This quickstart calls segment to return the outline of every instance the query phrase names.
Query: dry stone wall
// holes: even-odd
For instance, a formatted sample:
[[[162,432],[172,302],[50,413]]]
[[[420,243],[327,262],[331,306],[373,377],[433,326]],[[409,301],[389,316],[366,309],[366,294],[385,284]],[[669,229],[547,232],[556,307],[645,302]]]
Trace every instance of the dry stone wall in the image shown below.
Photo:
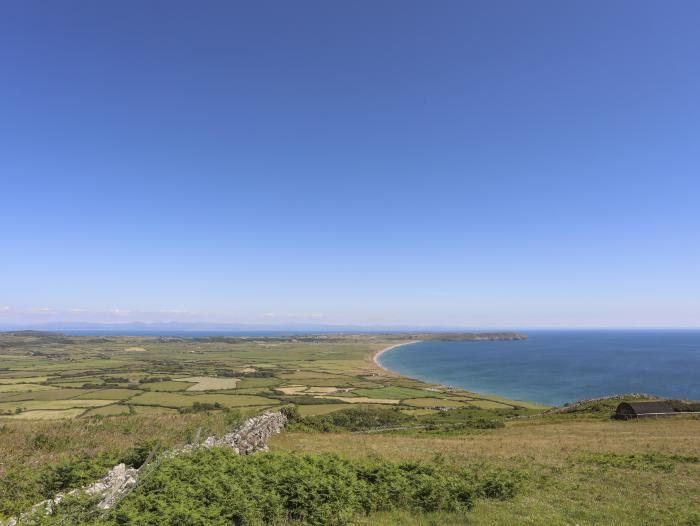
[[[270,438],[281,431],[288,420],[282,413],[270,411],[246,420],[242,425],[232,432],[221,437],[211,436],[207,438],[200,444],[190,444],[164,453],[163,458],[170,458],[193,451],[199,448],[226,447],[234,450],[237,454],[247,455],[268,449],[267,443]],[[57,494],[53,499],[48,499],[38,503],[18,518],[12,518],[0,524],[4,526],[13,526],[20,525],[34,514],[41,512],[51,514],[55,506],[61,502],[66,495],[75,495],[82,492],[88,495],[98,495],[102,497],[97,507],[103,510],[111,509],[132,489],[139,483],[140,470],[128,467],[122,463],[111,469],[103,479],[87,487]]]

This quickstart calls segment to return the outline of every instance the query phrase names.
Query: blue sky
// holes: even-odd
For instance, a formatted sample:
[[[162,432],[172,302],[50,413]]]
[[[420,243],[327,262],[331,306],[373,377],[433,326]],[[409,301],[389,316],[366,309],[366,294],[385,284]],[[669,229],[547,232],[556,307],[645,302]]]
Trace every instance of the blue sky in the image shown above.
[[[4,2],[0,9],[0,323],[38,323],[48,321],[206,321],[260,323],[399,324],[478,327],[633,326],[700,326],[700,39],[698,2],[422,1],[175,2],[131,1]]]

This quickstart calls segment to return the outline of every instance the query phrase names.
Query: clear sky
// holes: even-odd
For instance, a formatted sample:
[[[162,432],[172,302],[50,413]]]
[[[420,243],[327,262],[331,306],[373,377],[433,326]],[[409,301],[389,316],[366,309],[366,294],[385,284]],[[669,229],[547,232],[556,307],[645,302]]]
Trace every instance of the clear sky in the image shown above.
[[[700,3],[693,1],[351,1],[62,1],[9,0],[0,4],[0,322],[176,320],[261,323],[398,324],[480,327],[575,326],[700,326]]]

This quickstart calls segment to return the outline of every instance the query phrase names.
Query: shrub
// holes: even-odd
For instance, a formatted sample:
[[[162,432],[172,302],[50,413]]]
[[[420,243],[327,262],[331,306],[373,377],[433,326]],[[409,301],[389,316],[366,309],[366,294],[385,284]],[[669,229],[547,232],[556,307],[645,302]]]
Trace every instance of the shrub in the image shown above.
[[[478,487],[478,495],[490,499],[506,500],[514,497],[516,493],[520,482],[518,477],[515,473],[501,470],[489,473],[480,480]]]
[[[75,458],[66,460],[47,469],[40,474],[39,481],[42,495],[47,498],[52,498],[57,492],[81,487],[98,479],[104,476],[107,470],[111,468],[114,463],[114,460],[104,455],[98,455],[91,458]]]
[[[307,395],[284,396],[280,395],[267,395],[269,398],[273,398],[279,400],[284,403],[292,403],[296,405],[315,405],[338,404],[346,404],[346,402],[332,398],[317,398],[313,396]]]
[[[161,377],[150,377],[142,379],[141,378],[141,383],[156,383],[173,380],[170,376],[165,376]]]
[[[195,402],[189,407],[181,407],[177,409],[182,414],[193,413],[210,412],[208,411],[223,409],[223,405],[218,402],[211,403]]]
[[[417,511],[465,511],[471,508],[474,496],[481,491],[466,472],[449,470],[443,466],[414,463],[399,464],[377,459],[351,460],[332,455],[301,455],[278,453],[241,457],[228,450],[216,448],[198,451],[164,462],[157,471],[122,502],[107,520],[112,524],[128,524],[155,525],[168,524],[247,525],[280,524],[296,521],[303,524],[337,526],[349,524],[357,517],[371,512],[401,508]]]
[[[296,422],[301,420],[302,418],[299,412],[297,407],[293,405],[289,406],[282,407],[280,411],[287,419],[289,423]]]
[[[388,427],[392,427],[404,425],[415,420],[412,416],[403,413],[395,408],[390,409],[374,408],[351,407],[328,414],[304,418],[304,423],[320,431],[332,431],[339,430],[360,431]]]
[[[157,440],[143,440],[136,443],[134,447],[123,456],[120,461],[129,466],[136,468],[140,468],[148,458],[152,451],[157,447]]]

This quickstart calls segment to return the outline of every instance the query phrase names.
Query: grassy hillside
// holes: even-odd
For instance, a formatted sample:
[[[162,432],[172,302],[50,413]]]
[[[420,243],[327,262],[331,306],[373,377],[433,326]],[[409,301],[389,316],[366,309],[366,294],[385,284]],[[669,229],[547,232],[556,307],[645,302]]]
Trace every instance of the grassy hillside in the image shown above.
[[[257,496],[234,522],[242,524],[313,522],[329,507],[346,509],[339,524],[700,524],[700,421],[695,414],[656,420],[620,422],[609,418],[619,400],[592,401],[545,414],[546,407],[432,385],[383,371],[371,359],[374,352],[407,339],[405,335],[329,335],[282,338],[183,338],[75,337],[37,333],[0,334],[0,518],[17,514],[47,496],[94,481],[117,462],[138,463],[157,443],[163,449],[227,431],[249,416],[270,408],[284,409],[292,419],[286,431],[274,439],[270,448],[279,455],[266,462],[215,457],[199,459],[211,465],[206,478],[234,488],[226,473],[240,473]],[[180,508],[192,510],[191,515],[175,514],[182,524],[199,524],[197,517],[214,514],[227,498],[226,492],[203,503],[200,483],[188,488],[171,481],[191,468],[187,459],[163,466],[157,486],[144,485],[109,516],[85,515],[84,503],[73,503],[48,522],[110,524],[123,519],[135,524],[148,506],[167,506],[164,495],[182,494]],[[319,470],[314,476],[333,481],[339,470],[355,481],[338,493],[309,489],[313,495],[279,493],[283,483],[270,482],[268,461],[291,473]],[[405,502],[391,494],[398,487],[426,492],[434,475],[445,488],[409,511]],[[424,490],[417,480],[400,478],[416,469],[428,478]],[[388,495],[371,506],[365,494],[370,490]],[[391,474],[392,483],[367,476],[378,471]],[[299,463],[297,454],[325,455]],[[259,508],[264,502],[276,503],[274,508]]]

